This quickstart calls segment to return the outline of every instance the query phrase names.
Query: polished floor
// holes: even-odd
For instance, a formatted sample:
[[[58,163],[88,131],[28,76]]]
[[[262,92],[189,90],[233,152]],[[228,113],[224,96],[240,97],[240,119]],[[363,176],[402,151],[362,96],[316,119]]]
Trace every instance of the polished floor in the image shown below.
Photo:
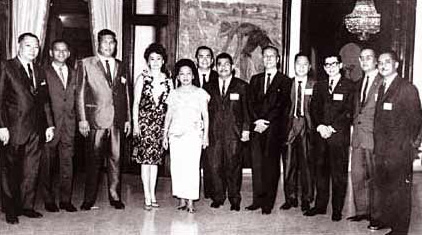
[[[332,222],[330,218],[330,211],[325,215],[313,217],[304,217],[298,208],[280,212],[278,208],[284,200],[281,191],[282,182],[280,182],[279,192],[276,203],[277,209],[274,209],[272,215],[262,215],[260,211],[244,211],[244,207],[251,203],[252,196],[251,175],[245,175],[243,179],[242,194],[242,211],[232,213],[228,201],[222,208],[214,209],[209,207],[210,199],[201,199],[196,204],[198,211],[194,214],[190,214],[185,211],[179,211],[175,210],[176,201],[171,195],[171,182],[169,178],[160,178],[158,182],[157,193],[160,208],[148,212],[143,209],[143,195],[139,175],[124,175],[123,198],[126,204],[126,209],[121,211],[116,210],[109,206],[105,187],[102,187],[96,206],[99,208],[84,212],[67,213],[62,211],[57,213],[49,213],[44,210],[41,200],[37,200],[37,205],[36,209],[43,213],[44,217],[40,219],[31,219],[21,216],[19,225],[10,225],[5,222],[3,214],[0,219],[0,234],[27,235],[43,235],[47,234],[62,235],[92,235],[96,234],[107,235],[142,235],[169,234],[181,235],[198,234],[269,234],[304,235],[310,234],[355,235],[360,234],[377,235],[386,234],[388,230],[372,232],[367,229],[367,222],[350,222],[344,219],[339,222]],[[422,234],[422,172],[417,172],[414,177],[413,206],[410,234]],[[79,208],[83,194],[82,185],[83,175],[76,182],[73,201]],[[351,195],[349,190],[346,205],[342,213],[344,218],[354,214]]]

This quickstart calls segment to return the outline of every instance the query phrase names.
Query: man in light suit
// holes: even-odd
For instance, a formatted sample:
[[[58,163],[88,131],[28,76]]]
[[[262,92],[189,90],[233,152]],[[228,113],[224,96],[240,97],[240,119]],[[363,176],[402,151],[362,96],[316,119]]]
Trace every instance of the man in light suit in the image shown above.
[[[269,46],[262,49],[263,63],[265,68],[265,72],[252,76],[250,82],[249,103],[249,107],[251,118],[251,131],[250,136],[251,140],[253,195],[253,203],[245,209],[252,210],[262,209],[262,214],[270,214],[274,206],[280,174],[280,161],[281,149],[286,140],[287,134],[286,132],[287,118],[291,103],[290,97],[291,81],[290,79],[278,71],[280,59],[277,47]]]
[[[100,170],[104,163],[105,158],[107,162],[107,173],[110,205],[118,209],[124,209],[124,204],[121,199],[121,174],[120,169],[121,141],[125,138],[123,134],[129,135],[130,129],[130,117],[128,87],[124,67],[120,61],[114,58],[117,43],[115,33],[107,29],[103,29],[98,34],[98,55],[83,59],[78,65],[77,78],[78,82],[77,93],[77,110],[79,125],[79,131],[84,137],[88,137],[89,147],[91,152],[86,157],[86,176],[84,201],[81,206],[81,210],[90,210],[95,203],[97,196],[99,184]]]
[[[377,70],[376,55],[373,49],[366,48],[361,51],[359,58],[361,68],[364,73],[364,77],[358,83],[355,92],[352,141],[351,174],[353,190],[353,194],[355,209],[355,215],[347,219],[353,221],[369,220],[370,216],[370,204],[372,192],[371,186],[373,175],[374,159],[373,150],[374,146],[373,135],[373,130],[376,96],[379,87],[382,83],[382,79]]]
[[[350,128],[352,119],[353,103],[355,84],[341,75],[342,62],[340,55],[329,55],[325,57],[324,69],[328,76],[328,79],[318,81],[313,90],[313,98],[311,102],[311,117],[317,132],[315,156],[316,168],[316,195],[315,206],[303,214],[306,216],[314,216],[318,214],[325,214],[327,209],[330,196],[330,180],[331,182],[332,221],[340,221],[342,218],[342,211],[346,196],[348,173],[350,134]]]
[[[73,176],[73,167],[74,145],[76,122],[75,96],[76,92],[76,72],[70,67],[65,64],[70,55],[68,44],[63,40],[55,40],[52,44],[49,54],[52,58],[52,62],[46,66],[44,69],[51,99],[51,107],[54,115],[55,131],[55,136],[53,140],[45,145],[44,151],[44,155],[41,160],[40,182],[43,194],[45,205],[45,209],[50,212],[58,212],[59,208],[69,212],[73,212],[77,210],[71,203]],[[55,200],[55,188],[59,187],[59,207],[57,207]]]
[[[396,234],[403,235],[408,233],[411,212],[412,182],[412,177],[414,154],[414,148],[412,144],[416,139],[421,126],[422,118],[422,113],[420,100],[416,87],[403,78],[398,75],[397,70],[399,62],[394,51],[387,51],[380,54],[378,58],[378,68],[379,72],[383,78],[383,84],[379,87],[375,111],[374,126],[374,152],[375,156],[374,189],[374,203],[371,207],[372,214],[369,229],[375,230],[390,226],[392,230],[387,234]]]
[[[54,134],[53,119],[49,103],[48,90],[43,71],[34,63],[39,51],[39,40],[33,33],[24,33],[18,37],[19,48],[17,57],[1,64],[0,75],[0,140],[5,146],[5,153],[2,157],[1,179],[3,204],[7,223],[14,224],[19,223],[18,216],[23,215],[32,218],[41,218],[42,214],[34,210],[34,205],[36,193],[36,187],[42,147],[44,141],[52,141]]]
[[[312,145],[315,133],[312,123],[309,109],[312,96],[312,90],[315,82],[309,79],[308,74],[311,68],[309,58],[304,54],[300,53],[295,56],[295,75],[291,90],[291,95],[292,105],[289,113],[287,129],[288,133],[286,154],[282,155],[283,163],[284,189],[285,197],[285,202],[279,209],[286,210],[298,206],[298,181],[300,182],[301,194],[301,207],[302,211],[306,211],[310,209],[310,204],[313,200],[314,194],[313,172]]]
[[[240,192],[242,180],[242,157],[240,154],[241,141],[246,141],[249,137],[249,116],[247,102],[248,98],[247,91],[247,83],[233,75],[233,59],[228,53],[222,53],[217,56],[216,60],[217,70],[219,77],[205,85],[205,90],[209,93],[211,98],[208,105],[209,111],[209,138],[210,144],[207,151],[207,156],[208,164],[211,168],[212,184],[214,189],[211,207],[217,208],[224,204],[226,197],[226,191],[231,205],[230,210],[239,211],[240,207],[241,196]]]

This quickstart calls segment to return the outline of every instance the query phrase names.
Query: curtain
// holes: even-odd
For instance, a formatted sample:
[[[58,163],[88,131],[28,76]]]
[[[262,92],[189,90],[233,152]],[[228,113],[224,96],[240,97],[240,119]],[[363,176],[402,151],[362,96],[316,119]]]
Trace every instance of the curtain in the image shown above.
[[[122,38],[122,29],[123,23],[122,19],[123,9],[123,0],[90,0],[89,5],[91,25],[92,38],[94,54],[98,53],[97,52],[98,44],[97,37],[97,33],[101,30],[106,28],[116,33],[118,43],[117,44],[117,53],[116,57],[121,60],[122,56],[122,48],[123,43]]]
[[[19,35],[23,33],[30,32],[34,34],[39,38],[41,48],[44,44],[46,31],[47,27],[48,15],[49,10],[50,0],[12,0],[12,37],[9,58],[17,56],[18,44],[18,39]]]

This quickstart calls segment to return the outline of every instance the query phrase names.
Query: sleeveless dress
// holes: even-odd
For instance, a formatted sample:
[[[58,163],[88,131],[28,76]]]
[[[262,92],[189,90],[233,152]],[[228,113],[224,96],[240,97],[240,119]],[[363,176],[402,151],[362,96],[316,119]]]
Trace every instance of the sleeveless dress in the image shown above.
[[[164,90],[158,99],[158,104],[154,99],[152,89],[153,89],[152,82],[152,77],[144,75],[140,79],[144,79],[144,83],[138,109],[139,109],[138,122],[139,123],[140,135],[139,135],[133,139],[133,149],[132,160],[140,164],[158,165],[163,163],[163,154],[164,150],[162,146],[164,122],[167,107],[166,100],[168,96],[172,82],[170,78],[166,78],[164,82],[165,88]]]

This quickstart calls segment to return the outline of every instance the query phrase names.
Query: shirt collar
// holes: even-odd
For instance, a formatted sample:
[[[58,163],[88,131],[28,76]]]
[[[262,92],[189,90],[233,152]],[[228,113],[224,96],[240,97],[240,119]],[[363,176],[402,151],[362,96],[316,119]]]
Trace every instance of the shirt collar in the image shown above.
[[[378,70],[376,69],[374,70],[373,70],[365,74],[365,76],[369,77],[371,79],[375,78],[378,74]]]
[[[114,57],[105,57],[99,54],[98,55],[98,56],[102,63],[105,63],[106,60],[110,61],[108,62],[110,63],[114,63],[115,59]]]
[[[66,64],[60,65],[57,64],[53,62],[51,63],[52,67],[56,70],[59,70],[60,68],[64,69],[68,69],[67,68]]]
[[[30,64],[31,68],[33,68],[33,62],[31,61],[27,61],[23,59],[19,56],[17,56],[18,59],[23,66],[24,66],[25,70],[27,70],[27,64]]]
[[[266,77],[269,75],[267,74],[271,74],[271,80],[272,80],[278,71],[276,68],[272,68],[274,69],[265,70],[265,77]]]
[[[385,88],[388,88],[391,84],[393,80],[397,77],[398,73],[397,72],[387,77],[384,77]]]

